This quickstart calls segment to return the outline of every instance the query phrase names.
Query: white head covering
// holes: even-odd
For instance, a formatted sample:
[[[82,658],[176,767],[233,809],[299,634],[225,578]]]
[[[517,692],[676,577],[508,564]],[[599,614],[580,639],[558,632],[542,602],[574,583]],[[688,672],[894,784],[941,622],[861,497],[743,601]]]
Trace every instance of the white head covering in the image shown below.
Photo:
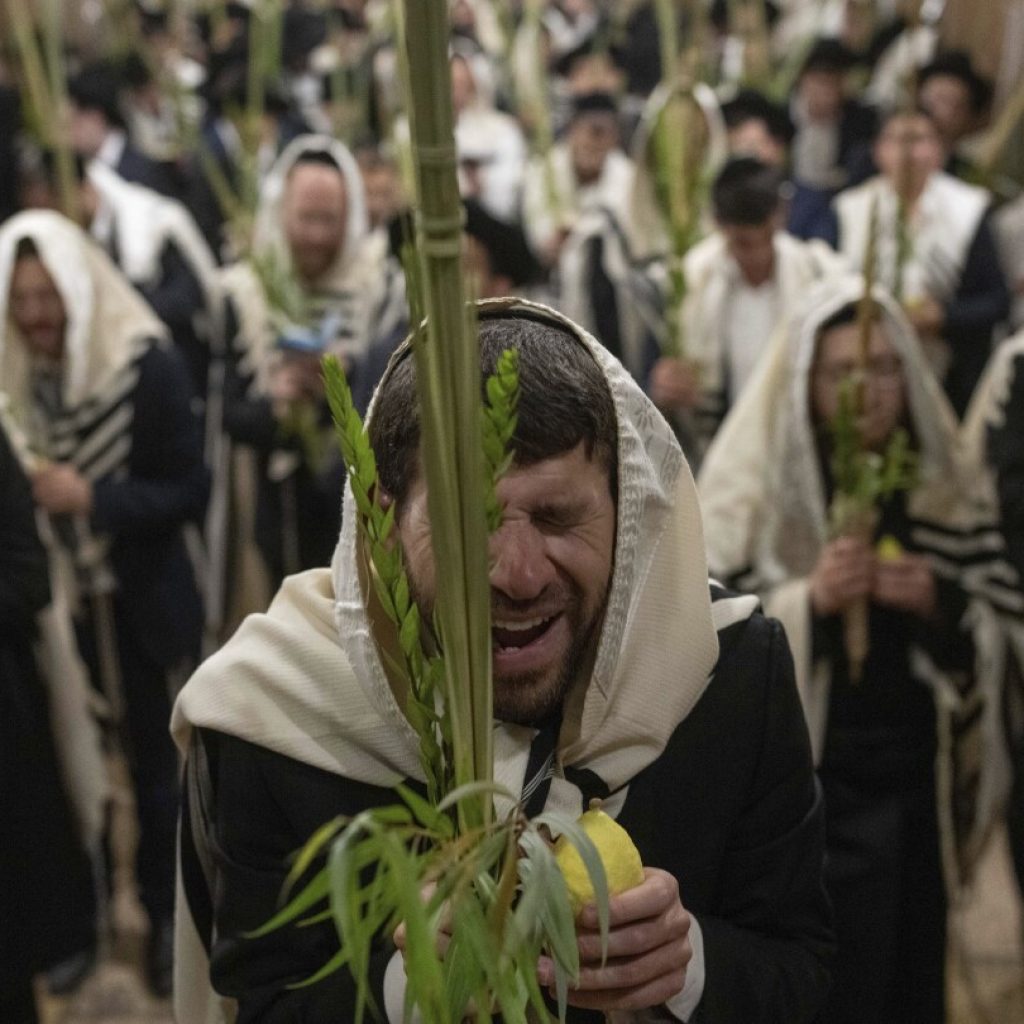
[[[810,572],[827,537],[827,506],[809,400],[810,377],[820,326],[843,308],[858,301],[863,291],[863,279],[850,274],[830,278],[810,289],[784,335],[766,357],[764,367],[727,418],[708,453],[700,475],[702,502],[713,501],[714,513],[707,507],[709,561],[713,571],[728,577],[745,565],[755,565],[759,586],[771,586]],[[909,414],[920,449],[921,490],[937,491],[936,485],[944,481],[946,494],[955,497],[958,467],[954,460],[955,418],[936,380],[925,363],[917,338],[898,304],[879,287],[873,294],[880,310],[886,336],[902,363]],[[743,544],[731,529],[742,506],[730,506],[725,492],[747,485],[745,467],[753,465],[763,493],[762,517],[755,528],[745,523]]]
[[[700,517],[693,482],[672,431],[629,375],[595,340],[553,310],[518,299],[481,302],[480,311],[535,318],[568,329],[601,365],[611,390],[619,425],[619,493],[615,566],[594,672],[576,720],[565,722],[560,753],[563,763],[591,767],[614,791],[658,756],[675,728],[701,695],[718,654],[707,584]],[[418,742],[389,685],[371,631],[357,569],[357,517],[350,489],[346,486],[342,533],[330,573],[318,569],[287,581],[267,616],[251,616],[233,640],[202,666],[184,690],[176,706],[173,728],[184,750],[191,726],[200,725],[239,735],[278,752],[363,781],[389,785],[403,775],[419,777]],[[651,629],[662,622],[673,624],[652,644]]]
[[[115,214],[116,245],[120,268],[134,285],[143,286],[155,283],[161,272],[160,263],[166,243],[171,240],[183,255],[204,293],[208,316],[218,313],[218,292],[216,286],[216,261],[193,218],[182,204],[153,190],[128,181],[111,168],[97,160],[92,160],[87,169],[88,179]]]
[[[327,154],[338,166],[345,182],[346,198],[346,223],[345,238],[334,262],[318,283],[328,287],[345,279],[350,272],[369,230],[362,176],[351,152],[343,143],[325,135],[304,134],[291,141],[281,153],[263,182],[254,230],[254,249],[258,252],[272,250],[280,257],[283,266],[290,266],[290,257],[282,221],[284,196],[289,175],[298,161],[307,154]]]
[[[716,436],[700,472],[700,492],[707,528],[708,556],[711,570],[760,590],[767,613],[782,620],[793,651],[797,679],[816,759],[823,753],[830,683],[827,663],[812,663],[809,579],[827,537],[826,495],[810,408],[810,375],[821,325],[863,295],[863,278],[853,275],[829,279],[813,289]],[[992,605],[1020,599],[1005,583],[991,577],[1000,570],[1001,539],[991,520],[983,518],[968,500],[952,412],[898,303],[879,288],[872,295],[879,308],[886,336],[902,362],[908,412],[919,455],[920,481],[907,499],[913,545],[927,555],[936,574],[957,581],[968,595],[968,610],[961,625],[973,635],[976,657],[973,684],[964,691],[916,647],[911,654],[912,672],[934,692],[939,722],[939,790],[951,798],[940,802],[945,874],[952,893],[971,869],[1005,796],[1009,777],[1001,719],[1001,689],[1006,657],[1005,628]],[[970,775],[976,770],[977,790],[971,792]],[[961,817],[954,829],[953,806]]]
[[[68,219],[52,211],[37,210],[20,213],[7,220],[0,229],[0,386],[9,395],[14,416],[21,416],[28,405],[31,358],[22,338],[9,317],[10,290],[18,245],[24,239],[32,240],[63,301],[67,318],[63,364],[63,401],[69,411],[103,395],[139,352],[141,344],[165,337],[166,331],[153,312],[103,252],[90,238]]]
[[[352,153],[340,142],[327,136],[307,134],[295,138],[282,152],[264,182],[253,232],[253,248],[256,259],[266,258],[284,272],[291,273],[292,261],[283,223],[283,204],[289,173],[305,154],[328,154],[339,167],[345,183],[347,207],[345,237],[333,263],[305,294],[325,308],[340,311],[351,331],[351,341],[338,347],[340,351],[362,351],[368,342],[369,314],[382,283],[382,253],[370,234],[362,177]],[[278,326],[255,263],[243,261],[224,268],[219,275],[220,286],[233,301],[239,329],[233,343],[239,351],[241,371],[254,378],[257,391],[266,392]]]
[[[558,750],[558,765],[591,769],[620,798],[605,808],[617,814],[630,779],[660,756],[673,732],[703,694],[718,657],[717,628],[749,616],[757,602],[749,598],[710,603],[699,508],[693,481],[672,431],[627,372],[592,337],[551,309],[514,298],[481,302],[481,314],[531,318],[563,328],[591,353],[608,381],[618,421],[618,509],[614,570],[595,664],[589,683],[567,703]],[[408,723],[385,673],[359,582],[357,515],[350,488],[346,485],[342,533],[331,570],[315,570],[287,579],[267,614],[249,617],[232,640],[199,669],[178,697],[171,729],[182,751],[187,751],[194,726],[218,730],[357,781],[387,786],[407,777],[421,779],[418,737]],[[184,1004],[195,997],[204,970],[201,949],[184,901],[179,899],[178,964],[181,1019],[198,1020],[217,1001]],[[495,732],[495,777],[515,793],[521,789],[534,728],[498,723]],[[582,803],[581,792],[557,772],[545,807],[578,814]]]

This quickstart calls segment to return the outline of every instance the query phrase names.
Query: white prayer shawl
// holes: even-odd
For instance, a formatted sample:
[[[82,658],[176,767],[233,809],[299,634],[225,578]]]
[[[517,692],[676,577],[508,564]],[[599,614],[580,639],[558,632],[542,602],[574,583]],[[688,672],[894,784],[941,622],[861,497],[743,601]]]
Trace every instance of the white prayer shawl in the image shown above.
[[[579,328],[552,310],[517,299],[481,302],[481,312],[537,317],[570,330],[595,358],[607,377],[618,419],[619,485],[616,556],[606,612],[591,679],[570,695],[558,746],[557,767],[545,808],[577,815],[582,794],[563,777],[562,766],[573,765],[595,771],[618,797],[606,808],[617,814],[630,779],[662,753],[670,736],[703,694],[719,654],[716,629],[749,616],[756,604],[751,597],[716,601],[712,612],[705,568],[701,520],[693,481],[670,428],[620,364]],[[249,617],[233,639],[199,669],[178,697],[171,729],[182,752],[187,752],[193,727],[216,729],[356,781],[387,787],[405,778],[422,779],[416,734],[405,718],[382,663],[360,585],[357,516],[351,490],[346,486],[341,538],[330,570],[315,570],[287,579],[267,614]],[[206,959],[178,884],[176,1005],[179,1021],[219,1020],[220,1002],[209,989]],[[533,728],[495,723],[495,777],[516,793],[522,786]],[[655,633],[655,623],[674,623]]]
[[[347,207],[345,237],[334,260],[320,278],[307,288],[308,298],[326,307],[337,307],[343,316],[346,337],[337,346],[339,354],[361,354],[369,344],[371,329],[370,316],[380,285],[382,254],[380,244],[370,233],[362,178],[352,153],[341,143],[326,136],[302,135],[293,140],[282,152],[263,184],[254,231],[253,247],[256,254],[286,271],[293,266],[283,224],[284,192],[291,169],[304,154],[327,153],[340,168],[345,184]],[[221,270],[218,280],[226,295],[232,299],[239,329],[235,340],[243,374],[255,376],[258,390],[265,393],[278,333],[264,287],[252,263],[244,261]]]
[[[901,297],[908,305],[928,295],[943,305],[953,298],[961,278],[970,247],[990,203],[989,192],[965,183],[943,172],[935,172],[930,177],[909,221],[910,252],[902,271]],[[839,223],[839,249],[856,272],[863,266],[870,228],[872,206],[877,201],[879,229],[877,239],[878,280],[891,290],[896,290],[898,194],[883,176],[876,176],[863,184],[839,194],[834,203]],[[949,354],[944,344],[929,347],[929,362],[942,379],[948,366]]]
[[[958,285],[969,249],[990,202],[990,196],[984,189],[969,185],[943,172],[935,172],[930,177],[910,219],[911,254],[903,269],[903,299],[908,302],[928,294],[940,302],[951,300]],[[877,252],[879,280],[891,288],[895,281],[897,249],[896,245],[897,195],[890,183],[883,176],[876,176],[863,184],[840,194],[835,201],[840,230],[839,247],[856,271],[862,266],[870,228],[872,204],[877,201],[879,225]]]
[[[702,400],[696,416],[695,431],[703,446],[709,442],[727,410],[728,399],[725,375],[728,354],[726,332],[730,299],[740,274],[737,264],[729,254],[725,237],[718,230],[692,248],[687,254],[684,265],[687,285],[687,296],[682,309],[682,324],[687,356],[699,366]],[[778,290],[778,317],[774,323],[765,323],[750,343],[762,349],[762,360],[777,329],[784,324],[815,282],[825,277],[843,272],[844,263],[827,245],[818,241],[804,242],[780,230],[774,235],[775,265],[774,279]]]
[[[960,430],[961,446],[969,478],[971,496],[977,505],[995,518],[998,518],[999,502],[995,476],[989,463],[987,451],[989,431],[1004,427],[1007,407],[1016,373],[1020,372],[1020,360],[1024,359],[1024,330],[997,346],[973,395]],[[1020,609],[1024,613],[1024,601]]]
[[[87,235],[65,218],[51,211],[26,211],[7,220],[0,229],[0,380],[16,420],[25,427],[24,417],[31,405],[30,386],[31,357],[14,324],[9,319],[8,303],[17,247],[21,239],[31,238],[63,301],[67,318],[64,349],[62,394],[64,406],[70,413],[88,404],[98,404],[119,381],[142,351],[154,339],[166,339],[166,330],[152,311],[105,254]]]
[[[699,479],[710,569],[723,580],[742,578],[763,597],[766,612],[783,622],[793,652],[797,679],[817,763],[824,749],[830,681],[827,664],[812,664],[809,578],[827,538],[827,507],[809,402],[809,381],[820,324],[862,295],[863,279],[850,275],[822,282],[810,292],[785,333],[779,337],[751,385],[724,422],[703,463]],[[1005,624],[994,608],[1012,597],[1012,589],[990,579],[990,566],[963,567],[959,562],[1004,549],[991,517],[983,518],[967,499],[965,471],[955,443],[955,418],[933,374],[928,372],[914,333],[897,303],[879,288],[873,294],[881,309],[887,336],[903,363],[908,411],[919,446],[920,482],[907,499],[915,543],[928,555],[936,574],[958,580],[970,598],[963,624],[971,629],[976,647],[975,684],[964,697],[953,682],[918,649],[911,654],[914,673],[934,693],[939,723],[940,760],[938,769],[945,875],[952,894],[971,868],[1008,792],[1009,764],[1004,747],[1000,696],[1006,656]],[[954,788],[952,734],[958,716],[981,707],[977,725],[981,776],[973,817],[954,851],[951,800],[940,797]]]
[[[527,146],[518,122],[510,115],[490,107],[476,105],[461,111],[455,126],[455,141],[459,160],[479,162],[480,190],[477,197],[481,203],[493,216],[506,221],[516,220],[519,212],[523,178],[527,157]],[[470,182],[466,170],[460,167],[460,188],[465,196],[470,190]]]
[[[907,95],[908,83],[914,82],[916,74],[934,58],[939,44],[939,33],[935,24],[920,24],[903,30],[884,51],[878,59],[865,92],[865,100],[878,109],[887,110],[896,109],[913,101],[915,97]]]
[[[658,283],[649,272],[652,268],[638,266],[633,258],[625,225],[606,207],[594,205],[582,210],[561,249],[558,264],[558,308],[567,317],[590,333],[598,334],[593,312],[591,243],[597,238],[601,239],[601,268],[615,290],[622,362],[635,379],[641,382],[648,368],[644,363],[648,336],[658,337],[664,326]]]
[[[150,344],[166,335],[161,323],[100,248],[74,224],[55,212],[39,210],[21,213],[7,220],[0,230],[0,420],[26,473],[35,472],[41,456],[51,455],[73,463],[91,481],[123,466],[130,454],[131,394],[137,379],[137,360]],[[66,549],[58,543],[46,517],[40,513],[40,530],[50,561],[53,602],[39,615],[40,639],[37,655],[50,692],[55,737],[65,777],[83,839],[92,850],[98,846],[108,789],[98,730],[90,710],[91,686],[75,645],[70,616],[77,601],[76,575]],[[31,238],[63,301],[67,318],[62,387],[66,421],[86,439],[68,450],[51,451],[51,424],[42,425],[34,412],[31,391],[31,356],[9,316],[10,289],[18,243]],[[87,433],[92,421],[99,424],[94,432]],[[106,412],[118,406],[122,407],[109,418]]]
[[[88,179],[96,189],[112,223],[113,238],[120,269],[136,287],[144,288],[155,284],[159,279],[164,248],[170,242],[175,244],[203,290],[206,308],[195,312],[202,317],[201,334],[217,351],[222,343],[220,297],[217,281],[217,263],[191,215],[182,204],[155,191],[128,181],[106,165],[94,159],[87,168]],[[105,247],[106,239],[97,238]]]
[[[535,253],[544,256],[560,228],[571,228],[580,214],[594,207],[601,207],[610,211],[620,224],[624,224],[628,215],[628,198],[633,185],[634,169],[632,161],[620,150],[612,150],[606,158],[599,177],[595,182],[581,186],[577,180],[568,143],[555,144],[547,156],[539,155],[530,162],[526,172],[523,197],[523,221],[528,240]],[[556,201],[553,206],[550,190],[553,185]]]

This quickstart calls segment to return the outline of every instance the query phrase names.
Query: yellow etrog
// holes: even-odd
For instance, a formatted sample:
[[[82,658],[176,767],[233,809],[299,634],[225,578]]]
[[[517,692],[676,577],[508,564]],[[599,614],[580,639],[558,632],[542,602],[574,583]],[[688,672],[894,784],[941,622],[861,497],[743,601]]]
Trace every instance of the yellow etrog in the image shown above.
[[[590,809],[578,818],[578,823],[595,845],[604,867],[610,896],[622,893],[642,883],[645,877],[639,852],[625,829],[599,808],[599,801],[593,801]],[[556,860],[567,885],[574,913],[578,913],[583,906],[595,901],[593,886],[585,864],[571,841],[564,835],[557,840],[554,851]]]

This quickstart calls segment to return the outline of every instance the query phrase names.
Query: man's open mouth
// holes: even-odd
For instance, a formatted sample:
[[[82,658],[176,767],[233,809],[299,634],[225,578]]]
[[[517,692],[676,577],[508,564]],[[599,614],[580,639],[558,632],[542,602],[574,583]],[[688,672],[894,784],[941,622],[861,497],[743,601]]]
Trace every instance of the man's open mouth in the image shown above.
[[[545,635],[561,613],[546,617],[537,617],[516,622],[504,620],[495,620],[492,625],[492,643],[494,651],[513,651],[522,649],[538,641]]]

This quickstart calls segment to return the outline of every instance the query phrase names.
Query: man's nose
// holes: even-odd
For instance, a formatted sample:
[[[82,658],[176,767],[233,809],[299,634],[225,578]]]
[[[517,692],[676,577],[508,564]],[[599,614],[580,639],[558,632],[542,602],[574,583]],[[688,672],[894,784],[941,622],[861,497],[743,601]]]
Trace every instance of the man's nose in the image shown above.
[[[505,522],[493,536],[490,543],[491,563],[490,582],[492,586],[513,600],[530,600],[540,596],[548,585],[554,582],[556,576],[555,569],[546,552],[542,534],[529,521]]]

